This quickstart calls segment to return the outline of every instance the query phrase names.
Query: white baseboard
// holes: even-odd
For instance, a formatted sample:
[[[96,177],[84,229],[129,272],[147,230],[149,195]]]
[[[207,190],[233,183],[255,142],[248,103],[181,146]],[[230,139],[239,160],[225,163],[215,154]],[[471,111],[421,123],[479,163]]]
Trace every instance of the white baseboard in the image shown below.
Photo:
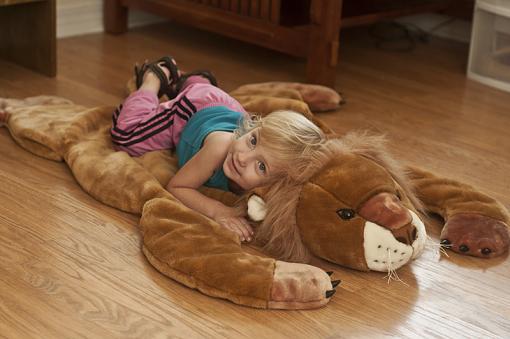
[[[84,34],[102,32],[103,30],[103,0],[57,0],[57,38],[67,37]],[[145,25],[153,23],[165,21],[165,19],[160,17],[137,11],[129,11],[128,27],[133,27]]]

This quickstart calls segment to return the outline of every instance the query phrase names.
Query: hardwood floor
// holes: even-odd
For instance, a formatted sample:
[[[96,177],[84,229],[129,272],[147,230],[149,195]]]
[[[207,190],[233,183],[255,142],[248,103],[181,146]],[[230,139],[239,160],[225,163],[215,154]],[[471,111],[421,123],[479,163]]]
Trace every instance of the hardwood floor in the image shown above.
[[[96,201],[81,190],[64,164],[48,161],[28,153],[14,143],[5,128],[0,131],[0,338],[66,338],[255,337],[266,338],[289,337],[300,338],[323,337],[434,337],[501,338],[510,336],[510,264],[507,257],[485,260],[451,254],[439,258],[431,247],[422,257],[397,272],[405,284],[397,282],[387,284],[384,274],[358,272],[321,262],[322,268],[335,270],[334,278],[344,281],[329,305],[319,310],[290,312],[255,310],[208,297],[164,277],[150,266],[141,252],[137,225],[138,217],[112,209]],[[337,86],[348,102],[341,110],[319,115],[339,132],[365,128],[387,134],[393,153],[403,161],[479,187],[510,208],[510,94],[465,79],[468,45],[436,40],[407,54],[376,49],[364,29],[342,31]],[[58,77],[51,79],[0,60],[0,97],[23,97],[44,94],[59,95],[84,105],[115,105],[123,99],[125,81],[130,76],[134,62],[172,54],[184,69],[204,68],[213,70],[225,89],[230,90],[242,84],[274,80],[303,82],[305,61],[207,33],[171,24],[136,29],[122,36],[96,34],[64,39],[58,41]],[[440,226],[437,221],[428,228],[432,238],[437,241]]]

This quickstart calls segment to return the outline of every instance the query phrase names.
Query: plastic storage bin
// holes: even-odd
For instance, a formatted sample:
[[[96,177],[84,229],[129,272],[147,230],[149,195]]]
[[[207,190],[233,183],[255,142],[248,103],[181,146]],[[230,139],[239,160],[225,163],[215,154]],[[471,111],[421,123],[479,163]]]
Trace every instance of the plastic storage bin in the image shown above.
[[[494,87],[510,92],[510,0],[477,0],[476,3],[473,23],[468,66],[468,77]]]

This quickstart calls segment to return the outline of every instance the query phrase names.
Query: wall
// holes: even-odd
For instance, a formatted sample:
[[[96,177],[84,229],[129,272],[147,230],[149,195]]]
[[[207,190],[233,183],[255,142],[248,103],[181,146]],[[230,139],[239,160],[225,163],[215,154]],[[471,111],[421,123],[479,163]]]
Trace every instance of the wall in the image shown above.
[[[103,32],[102,0],[57,0],[57,37],[60,38],[90,33]],[[136,11],[130,11],[128,25],[132,27],[144,25],[156,22],[165,21],[162,18]]]

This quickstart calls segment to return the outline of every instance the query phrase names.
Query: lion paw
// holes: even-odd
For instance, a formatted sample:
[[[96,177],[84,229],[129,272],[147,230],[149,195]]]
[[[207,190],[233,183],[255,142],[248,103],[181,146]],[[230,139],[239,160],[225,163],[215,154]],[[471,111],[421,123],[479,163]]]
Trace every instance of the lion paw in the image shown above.
[[[503,254],[508,250],[510,242],[508,227],[504,222],[485,216],[477,214],[465,213],[461,213],[450,217],[442,231],[441,236],[441,246],[451,249],[455,252],[466,255],[487,258],[495,257]]]
[[[340,282],[339,280],[331,281],[329,274],[318,268],[310,265],[277,261],[271,291],[270,299],[268,307],[275,309],[307,309],[320,307],[328,303],[335,292],[335,288]]]

